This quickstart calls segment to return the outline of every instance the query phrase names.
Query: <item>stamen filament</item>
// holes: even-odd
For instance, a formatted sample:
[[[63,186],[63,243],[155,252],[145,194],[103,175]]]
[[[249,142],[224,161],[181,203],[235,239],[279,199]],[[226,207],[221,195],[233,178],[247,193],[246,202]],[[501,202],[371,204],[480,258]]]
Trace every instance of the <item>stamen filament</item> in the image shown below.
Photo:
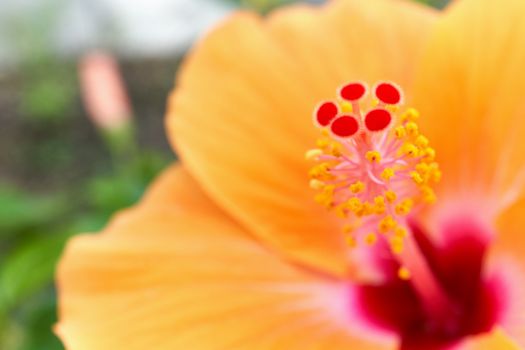
[[[441,320],[448,319],[453,306],[449,298],[437,280],[435,275],[432,271],[427,260],[422,253],[413,235],[408,235],[404,242],[404,250],[398,255],[401,265],[401,269],[406,268],[410,273],[410,282],[422,300],[422,304],[425,310],[433,319]]]
[[[346,227],[353,227],[349,240],[352,247],[361,242],[371,246],[379,240],[385,240],[391,248],[391,253],[401,261],[400,277],[423,276],[423,282],[416,281],[417,287],[426,295],[438,294],[437,282],[432,280],[432,273],[423,265],[417,265],[424,261],[407,232],[406,219],[414,208],[433,203],[436,199],[432,187],[441,177],[438,165],[434,162],[435,152],[429,145],[429,141],[420,131],[416,121],[420,114],[411,107],[396,118],[402,94],[393,83],[380,83],[381,89],[375,89],[377,103],[368,110],[362,109],[361,101],[366,95],[367,87],[360,83],[351,83],[339,90],[341,100],[323,102],[314,114],[315,124],[320,127],[322,136],[317,142],[317,148],[307,152],[307,158],[318,162],[310,171],[310,179],[320,181],[311,183],[311,187],[319,191],[315,198],[317,202],[334,211],[338,216],[347,221]],[[414,254],[417,264],[408,258],[406,244],[410,247],[410,254]]]

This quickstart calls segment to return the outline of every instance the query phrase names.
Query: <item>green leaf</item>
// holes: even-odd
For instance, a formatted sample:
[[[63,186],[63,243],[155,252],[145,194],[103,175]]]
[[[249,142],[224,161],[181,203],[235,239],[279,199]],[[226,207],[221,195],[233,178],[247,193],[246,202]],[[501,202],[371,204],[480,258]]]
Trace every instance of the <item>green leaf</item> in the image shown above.
[[[2,261],[0,271],[0,310],[8,310],[20,303],[25,298],[36,292],[47,285],[53,278],[56,263],[67,239],[71,235],[61,234],[59,235],[51,235],[37,238],[21,246],[16,249]]]
[[[42,226],[44,224],[51,221],[60,213],[64,210],[65,204],[62,198],[57,196],[35,196],[5,185],[0,184],[0,237],[14,234],[18,231],[32,227]]]

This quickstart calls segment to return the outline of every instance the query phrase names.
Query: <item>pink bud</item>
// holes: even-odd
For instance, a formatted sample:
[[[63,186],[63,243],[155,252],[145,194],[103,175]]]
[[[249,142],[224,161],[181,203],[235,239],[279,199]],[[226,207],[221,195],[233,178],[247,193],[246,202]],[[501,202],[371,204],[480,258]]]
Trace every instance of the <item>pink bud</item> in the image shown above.
[[[101,52],[94,52],[84,56],[81,60],[79,66],[79,74],[83,101],[89,117],[100,128],[109,130],[121,127],[128,122],[132,114],[129,99],[116,61],[111,55]]]

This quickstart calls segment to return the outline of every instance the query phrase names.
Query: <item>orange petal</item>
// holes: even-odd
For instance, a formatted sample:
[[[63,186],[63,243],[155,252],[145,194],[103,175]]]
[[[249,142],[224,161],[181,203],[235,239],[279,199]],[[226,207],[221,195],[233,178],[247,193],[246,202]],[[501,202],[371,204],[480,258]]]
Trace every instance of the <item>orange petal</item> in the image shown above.
[[[477,337],[469,341],[466,345],[460,349],[464,350],[519,350],[519,347],[514,344],[501,330],[495,330],[488,334]]]
[[[525,205],[524,191],[525,181],[525,124],[522,119],[525,114],[525,71],[522,66],[525,61],[525,2],[521,0],[457,0],[436,25],[436,30],[425,53],[415,86],[415,103],[422,114],[422,126],[436,148],[443,174],[443,189],[449,192],[441,195],[443,199],[458,196],[471,197],[469,209],[488,219],[492,223],[497,218],[497,234],[494,255],[498,258],[510,254],[521,269],[525,272],[525,242],[523,234]],[[523,316],[523,293],[516,298],[511,298],[511,309],[519,314],[519,318],[512,326],[511,336],[525,346],[525,320]],[[523,279],[523,274],[515,273],[514,280]]]
[[[404,85],[409,81],[422,42],[434,18],[434,12],[414,3],[379,0],[334,2],[321,9],[298,6],[279,11],[268,20],[263,20],[252,14],[240,13],[233,16],[198,44],[183,67],[176,89],[169,102],[168,125],[170,136],[186,165],[210,195],[250,231],[297,261],[340,274],[346,270],[345,244],[340,236],[339,221],[313,201],[313,193],[308,187],[307,171],[310,165],[303,159],[305,151],[314,145],[317,133],[311,122],[312,109],[320,100],[333,97],[338,86],[351,79],[392,79]]]
[[[522,66],[525,61],[525,2],[521,0],[464,0],[455,2],[438,23],[425,53],[415,86],[415,104],[422,114],[422,127],[435,146],[443,173],[443,186],[453,193],[461,192],[469,195],[480,193],[493,198],[492,206],[495,212],[509,205],[524,193],[525,177],[525,124],[522,119],[525,114],[525,71]]]
[[[525,348],[525,243],[525,237],[524,233],[525,221],[525,197],[501,215],[497,223],[497,227],[499,234],[492,251],[492,256],[496,263],[505,263],[509,266],[504,266],[506,274],[508,275],[510,289],[508,294],[509,302],[509,308],[504,327],[511,338]]]
[[[119,215],[102,234],[75,237],[69,244],[58,268],[59,309],[60,321],[55,329],[69,350],[107,350],[180,349],[203,350],[228,349],[360,349],[382,349],[378,344],[359,340],[351,336],[349,323],[345,318],[345,288],[338,282],[287,264],[250,238],[203,195],[194,181],[181,168],[171,168],[160,178],[140,205]]]

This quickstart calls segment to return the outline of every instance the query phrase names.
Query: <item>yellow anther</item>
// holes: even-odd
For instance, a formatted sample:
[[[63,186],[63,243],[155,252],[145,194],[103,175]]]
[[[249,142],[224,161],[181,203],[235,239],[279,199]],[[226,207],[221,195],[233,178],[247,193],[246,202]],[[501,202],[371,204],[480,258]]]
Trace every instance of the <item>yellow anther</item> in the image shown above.
[[[387,105],[385,108],[389,111],[393,113],[396,113],[399,109],[399,107],[395,105]]]
[[[329,174],[328,173],[330,166],[328,163],[320,163],[310,169],[309,173],[309,177],[319,179],[324,177]]]
[[[402,149],[401,150],[404,155],[414,158],[418,156],[419,155],[419,151],[417,147],[413,144],[409,143],[405,143],[402,147]]]
[[[337,157],[341,156],[343,154],[342,151],[342,146],[338,143],[333,142],[330,146],[331,146],[330,149],[329,153],[334,156]]]
[[[363,204],[361,200],[359,198],[355,197],[352,198],[347,201],[348,207],[353,213],[357,214],[361,212],[363,208]]]
[[[400,203],[396,205],[395,210],[396,214],[402,216],[409,214],[413,206],[413,201],[410,199],[405,199]]]
[[[382,196],[376,196],[374,199],[374,203],[379,206],[384,206],[385,204],[385,198]]]
[[[395,174],[394,170],[391,168],[385,168],[381,174],[381,178],[387,181],[391,179]]]
[[[319,158],[323,153],[324,152],[320,149],[309,149],[305,154],[305,159],[310,161],[311,160],[317,161]]]
[[[342,112],[345,113],[351,113],[353,112],[353,108],[351,103],[347,101],[344,101],[340,103],[340,107]]]
[[[317,147],[321,148],[319,149],[324,149],[328,147],[330,144],[330,140],[326,138],[319,138],[316,142]]]
[[[379,222],[378,227],[379,232],[384,234],[389,232],[389,231],[393,229],[397,226],[397,222],[392,218],[393,217],[389,215],[385,217]]]
[[[434,191],[431,187],[427,186],[425,186],[421,188],[422,198],[423,202],[430,204],[434,204],[437,199],[437,198]]]
[[[431,172],[431,168],[427,163],[421,162],[422,163],[418,163],[415,168],[418,173],[425,177]]]
[[[387,202],[392,203],[397,199],[397,196],[395,192],[391,190],[389,190],[384,193]]]
[[[429,147],[428,147],[423,150],[422,154],[425,158],[425,160],[430,162],[434,161],[436,154],[435,150],[433,148]]]
[[[376,205],[374,208],[374,209],[373,213],[378,214],[384,214],[386,211],[386,206],[382,206]]]
[[[385,198],[382,196],[378,196],[374,198],[375,207],[374,208],[374,212],[377,214],[382,214],[386,211]]]
[[[437,162],[433,162],[429,164],[429,166],[432,171],[436,171],[439,170],[439,164]]]
[[[351,248],[353,248],[357,247],[357,240],[352,236],[348,236],[346,237],[346,241],[347,245]]]
[[[360,193],[364,191],[365,187],[364,183],[360,181],[354,182],[356,183],[351,184],[349,188],[352,193],[356,194]]]
[[[325,185],[321,193],[317,194],[315,197],[315,201],[327,207],[332,207],[333,205],[333,194],[335,189],[335,185]]]
[[[320,190],[324,188],[325,184],[325,183],[317,179],[311,179],[309,183],[310,188],[314,189],[315,190]]]
[[[330,194],[328,195],[333,195],[335,189],[335,185],[326,185],[323,190],[323,193]]]
[[[398,255],[401,254],[404,248],[404,243],[403,239],[397,236],[393,236],[390,240],[390,246],[391,250],[393,253]]]
[[[415,171],[411,172],[410,173],[410,178],[418,185],[422,185],[424,182],[424,180],[421,174]]]
[[[368,233],[365,237],[365,243],[368,245],[374,245],[377,241],[377,235],[375,233],[371,232],[372,233]]]
[[[335,208],[335,212],[338,217],[343,219],[347,218],[349,213],[347,205],[343,204],[341,205],[340,205]]]
[[[417,136],[415,143],[418,147],[425,149],[424,148],[428,147],[429,143],[429,141],[425,136],[421,135]]]
[[[406,137],[406,131],[405,127],[401,126],[399,126],[394,129],[394,134],[396,138],[401,139],[405,137]]]
[[[410,280],[411,276],[411,274],[409,270],[405,267],[403,266],[398,269],[398,277],[402,280]]]
[[[375,213],[376,212],[376,208],[371,203],[367,202],[366,201],[363,205],[362,211],[359,214],[359,216],[367,216]]]
[[[395,236],[400,238],[402,239],[408,236],[408,232],[406,228],[401,226],[399,226],[395,228],[394,233]]]
[[[415,137],[419,135],[419,130],[418,125],[414,122],[409,122],[407,123],[406,123],[405,127],[408,135]]]
[[[356,226],[351,224],[345,224],[342,229],[344,233],[348,234],[352,232],[356,229]]]
[[[403,114],[401,118],[401,121],[404,122],[416,121],[418,119],[420,115],[418,111],[417,110],[413,108],[408,108]]]
[[[377,151],[368,151],[365,156],[368,161],[372,163],[379,163],[381,160],[381,156],[379,152]]]

